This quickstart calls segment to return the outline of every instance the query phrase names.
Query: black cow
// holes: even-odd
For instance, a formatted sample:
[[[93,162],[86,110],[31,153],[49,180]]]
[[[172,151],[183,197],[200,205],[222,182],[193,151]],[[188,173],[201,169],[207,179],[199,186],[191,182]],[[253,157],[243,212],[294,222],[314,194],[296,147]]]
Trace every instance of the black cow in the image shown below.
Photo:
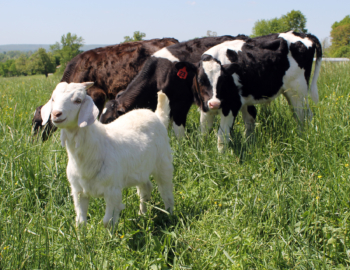
[[[202,133],[212,128],[214,115],[218,113],[222,116],[218,133],[218,150],[223,150],[225,142],[229,141],[229,132],[240,109],[246,126],[247,136],[253,131],[256,115],[254,104],[270,102],[282,93],[294,109],[296,115],[302,124],[306,117],[311,121],[312,114],[308,106],[307,95],[313,60],[316,51],[317,57],[315,71],[311,86],[311,97],[314,102],[318,101],[317,79],[319,74],[322,58],[322,49],[319,40],[311,34],[301,34],[290,31],[285,33],[275,34],[244,40],[238,40],[225,42],[210,49],[203,54],[197,70],[197,92],[200,100],[201,114],[201,123]],[[305,106],[307,114],[305,114]]]
[[[140,72],[128,86],[124,92],[114,101],[107,102],[106,107],[100,118],[101,123],[110,122],[120,115],[125,113],[135,108],[149,108],[155,111],[157,103],[157,92],[161,90],[167,95],[170,101],[170,116],[173,120],[175,134],[179,137],[183,136],[187,113],[193,103],[195,98],[192,89],[196,68],[190,63],[195,63],[199,61],[202,54],[210,48],[225,41],[234,40],[245,40],[249,37],[242,35],[235,37],[231,36],[211,37],[202,38],[179,43],[169,46],[158,51],[149,58]]]

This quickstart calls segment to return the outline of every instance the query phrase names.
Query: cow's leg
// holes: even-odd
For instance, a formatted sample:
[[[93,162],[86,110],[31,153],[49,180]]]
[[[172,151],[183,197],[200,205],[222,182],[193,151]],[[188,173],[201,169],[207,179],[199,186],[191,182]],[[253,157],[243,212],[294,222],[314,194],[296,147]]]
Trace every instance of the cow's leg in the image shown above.
[[[256,106],[251,106],[243,105],[241,109],[242,112],[242,116],[245,124],[246,131],[246,137],[248,137],[254,132],[256,115],[257,115],[257,111],[255,107]]]
[[[179,124],[178,126],[174,120],[173,122],[173,129],[176,137],[179,139],[183,138],[185,135],[185,124]]]
[[[178,139],[183,138],[185,134],[185,127],[187,115],[189,111],[192,104],[193,103],[180,103],[176,104],[170,104],[170,106],[173,122],[173,127],[175,135]]]
[[[299,120],[299,124],[302,128],[305,121],[306,120],[307,120],[311,121],[312,117],[312,113],[309,107],[307,98],[308,90],[307,84],[304,78],[303,80],[299,79],[301,80],[296,80],[291,83],[290,88],[286,88],[289,90],[284,91],[284,95],[288,101],[288,102],[293,109],[294,111],[294,116]]]
[[[93,86],[94,87],[89,88],[88,90],[88,94],[90,95],[98,109],[99,109],[99,114],[98,118],[99,118],[101,114],[105,104],[106,100],[106,96],[105,92],[101,89]]]
[[[220,126],[218,132],[218,144],[217,142],[218,151],[222,153],[225,149],[225,148],[229,141],[230,137],[230,132],[232,128],[235,119],[235,115],[234,117],[231,110],[226,117],[221,110],[220,115],[221,119],[220,120]]]
[[[201,110],[200,122],[201,128],[201,132],[204,134],[208,133],[211,129],[212,129],[214,120],[215,114],[211,112],[206,113]]]

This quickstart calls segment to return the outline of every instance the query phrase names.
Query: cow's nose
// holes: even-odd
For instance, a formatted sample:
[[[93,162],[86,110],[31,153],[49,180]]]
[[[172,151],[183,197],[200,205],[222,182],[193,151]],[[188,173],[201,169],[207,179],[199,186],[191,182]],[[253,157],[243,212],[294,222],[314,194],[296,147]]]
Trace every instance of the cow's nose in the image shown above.
[[[219,109],[221,102],[219,101],[209,101],[208,104],[210,109]]]
[[[63,112],[59,111],[56,110],[52,112],[52,115],[55,117],[53,118],[57,118],[61,116],[63,114],[61,113]]]

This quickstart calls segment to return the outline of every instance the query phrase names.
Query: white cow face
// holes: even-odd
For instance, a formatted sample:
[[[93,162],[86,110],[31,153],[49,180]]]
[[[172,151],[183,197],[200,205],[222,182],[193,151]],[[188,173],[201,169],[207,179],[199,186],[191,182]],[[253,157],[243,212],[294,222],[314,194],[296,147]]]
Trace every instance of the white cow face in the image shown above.
[[[206,112],[211,111],[215,111],[221,108],[222,98],[222,92],[224,85],[228,83],[226,81],[230,79],[224,71],[222,67],[220,62],[209,55],[204,55],[201,60],[199,66],[197,82],[198,82],[198,91],[201,98],[203,102],[202,106],[203,106],[202,110]]]

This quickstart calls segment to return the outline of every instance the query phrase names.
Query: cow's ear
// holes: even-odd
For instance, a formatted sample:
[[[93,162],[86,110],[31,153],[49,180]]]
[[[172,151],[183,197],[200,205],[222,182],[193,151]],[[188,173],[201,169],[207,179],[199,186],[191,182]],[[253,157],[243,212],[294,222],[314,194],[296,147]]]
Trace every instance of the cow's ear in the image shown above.
[[[187,62],[178,62],[175,64],[175,68],[176,68],[178,72],[181,68],[182,70],[185,66],[188,71],[188,72],[192,72],[196,73],[197,69],[197,65],[195,64],[194,64]]]
[[[222,66],[224,73],[226,73],[228,75],[232,75],[232,74],[237,72],[239,69],[239,65],[235,63],[230,64],[224,65]]]
[[[226,55],[229,60],[231,63],[236,62],[237,62],[238,58],[238,55],[236,51],[229,49],[227,49]]]
[[[118,105],[117,110],[118,115],[121,115],[125,114],[125,108],[121,106],[119,106]]]

